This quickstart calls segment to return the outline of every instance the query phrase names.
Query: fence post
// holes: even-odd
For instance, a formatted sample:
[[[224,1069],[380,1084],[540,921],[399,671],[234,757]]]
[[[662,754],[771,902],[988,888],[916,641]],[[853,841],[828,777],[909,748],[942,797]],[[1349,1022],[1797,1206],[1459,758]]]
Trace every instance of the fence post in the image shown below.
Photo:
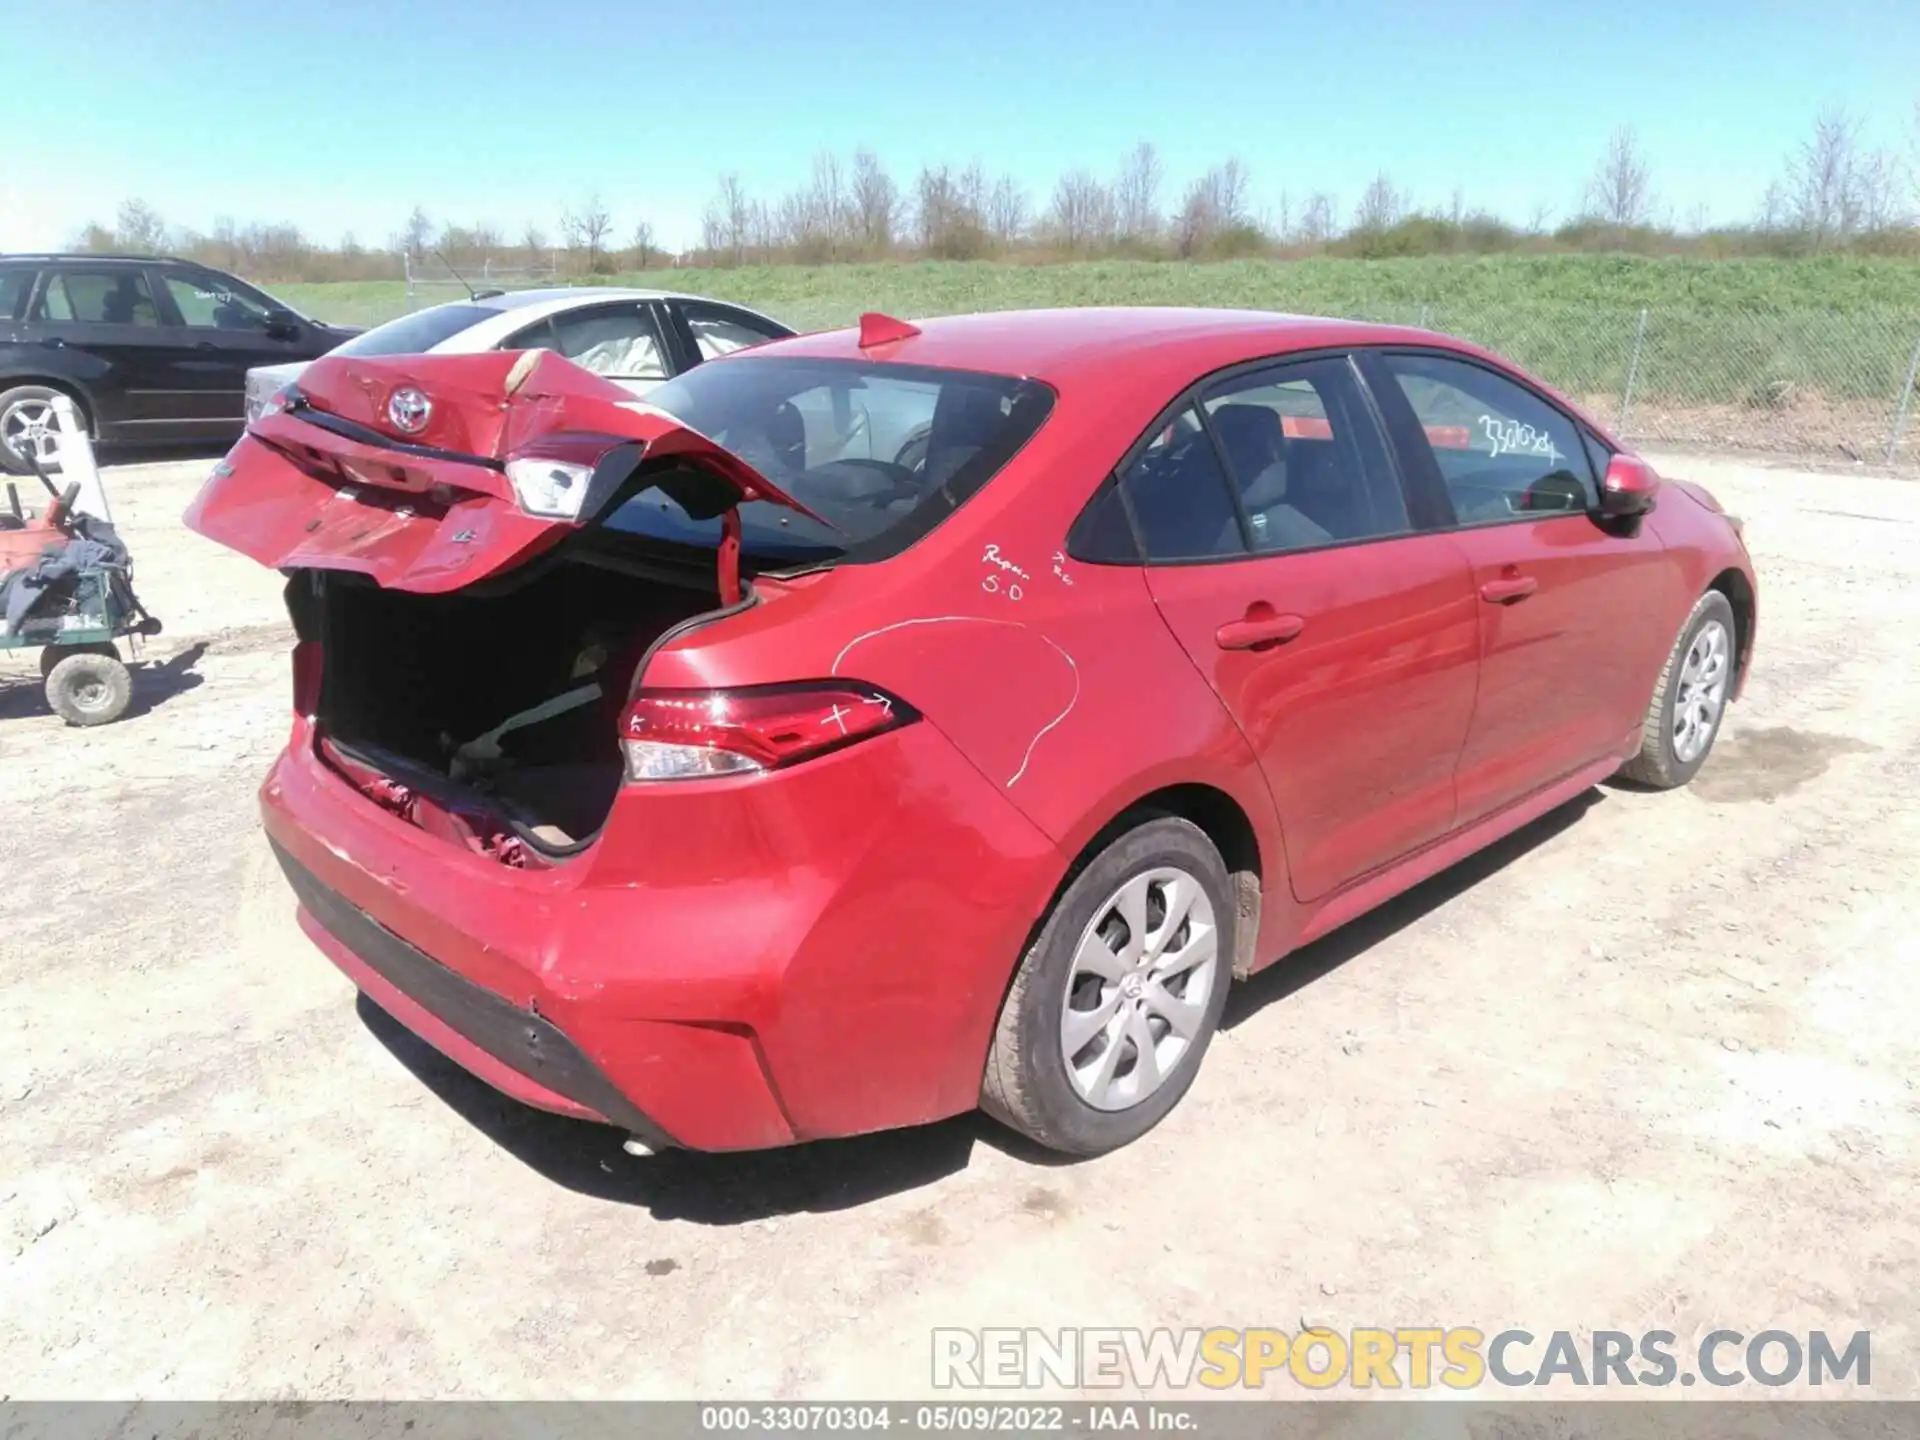
[[[1431,308],[1429,304],[1422,304],[1419,311],[1418,328],[1425,329],[1430,329],[1430,316]]]
[[[1896,463],[1897,451],[1902,437],[1915,389],[1917,375],[1920,375],[1920,340],[1916,340],[1888,438],[1884,462],[1890,466]]]
[[[411,248],[403,248],[403,271],[405,279],[404,292],[405,299],[409,302],[413,301],[415,297],[415,287],[411,264]],[[412,309],[410,302],[407,308]]]
[[[1644,306],[1640,311],[1628,368],[1624,383],[1620,414],[1616,429],[1621,440],[1626,438],[1634,391],[1648,317],[1648,311]]]

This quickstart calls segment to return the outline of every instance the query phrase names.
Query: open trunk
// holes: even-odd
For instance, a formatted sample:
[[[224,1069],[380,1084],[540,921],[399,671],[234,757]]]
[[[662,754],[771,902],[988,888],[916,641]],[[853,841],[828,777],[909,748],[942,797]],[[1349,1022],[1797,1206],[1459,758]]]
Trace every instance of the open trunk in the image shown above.
[[[665,413],[550,353],[322,360],[303,373],[298,390],[256,420],[187,511],[192,529],[292,575],[288,599],[303,645],[296,659],[297,703],[316,720],[316,742],[327,762],[370,797],[424,829],[514,865],[541,864],[583,847],[604,821],[621,781],[620,721],[634,677],[651,645],[686,619],[741,603],[738,503],[755,498],[811,514],[734,455]],[[655,485],[691,517],[723,520],[718,551],[670,559],[597,527],[625,500]]]
[[[322,755],[363,792],[423,827],[517,865],[566,855],[591,839],[605,819],[622,780],[621,717],[636,673],[653,643],[684,622],[722,607],[712,574],[627,563],[608,553],[570,553],[488,585],[434,596],[389,591],[358,577],[309,572],[294,578],[296,592],[305,585],[303,632],[315,633],[322,672],[314,713]]]

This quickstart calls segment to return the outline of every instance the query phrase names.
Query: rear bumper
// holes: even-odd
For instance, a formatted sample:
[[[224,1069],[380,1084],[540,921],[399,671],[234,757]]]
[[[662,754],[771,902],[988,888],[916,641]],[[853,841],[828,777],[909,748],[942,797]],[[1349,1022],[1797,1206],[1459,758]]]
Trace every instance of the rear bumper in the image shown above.
[[[500,1090],[538,1107],[621,1126],[657,1149],[677,1143],[631,1103],[568,1036],[534,1010],[523,1009],[445,967],[322,884],[314,874],[276,843],[272,847],[301,907],[303,927],[327,955],[400,1022]]]
[[[1011,969],[1062,871],[1060,853],[930,725],[922,723],[778,775],[622,794],[594,851],[551,871],[518,871],[421,832],[363,797],[314,755],[310,724],[300,721],[260,792],[265,829],[301,903],[303,926],[329,958],[400,1023],[496,1088],[534,1106],[623,1126],[650,1144],[709,1150],[749,1149],[925,1122],[975,1106],[985,1051]]]

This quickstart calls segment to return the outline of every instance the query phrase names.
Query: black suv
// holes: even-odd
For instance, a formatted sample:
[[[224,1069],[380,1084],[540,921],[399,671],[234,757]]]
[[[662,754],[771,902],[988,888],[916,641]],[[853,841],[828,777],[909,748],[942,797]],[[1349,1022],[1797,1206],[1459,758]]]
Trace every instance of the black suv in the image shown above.
[[[97,442],[158,444],[223,442],[235,438],[243,426],[245,371],[254,366],[316,358],[358,332],[314,323],[235,277],[189,261],[143,256],[49,254],[0,256],[0,470],[26,474],[25,449],[50,459],[54,397],[63,392],[73,399]]]

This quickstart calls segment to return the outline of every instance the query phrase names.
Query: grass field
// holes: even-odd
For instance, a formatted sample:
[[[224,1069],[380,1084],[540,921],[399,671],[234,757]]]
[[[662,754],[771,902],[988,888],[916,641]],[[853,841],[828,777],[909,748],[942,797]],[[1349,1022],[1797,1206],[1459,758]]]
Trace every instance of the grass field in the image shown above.
[[[1883,449],[1920,334],[1920,263],[1838,257],[1803,261],[1581,256],[1502,256],[1371,261],[1323,259],[1195,264],[1113,261],[1053,265],[935,262],[872,265],[655,271],[606,281],[692,291],[747,303],[804,330],[848,324],[867,308],[912,317],[997,309],[1100,304],[1196,305],[1269,309],[1420,325],[1464,336],[1511,357],[1616,422],[1625,417],[1645,436],[1756,448],[1808,449],[1835,446],[1850,455]],[[376,323],[410,308],[399,281],[272,287],[297,309],[340,323]],[[415,304],[458,297],[458,288],[437,285]]]

